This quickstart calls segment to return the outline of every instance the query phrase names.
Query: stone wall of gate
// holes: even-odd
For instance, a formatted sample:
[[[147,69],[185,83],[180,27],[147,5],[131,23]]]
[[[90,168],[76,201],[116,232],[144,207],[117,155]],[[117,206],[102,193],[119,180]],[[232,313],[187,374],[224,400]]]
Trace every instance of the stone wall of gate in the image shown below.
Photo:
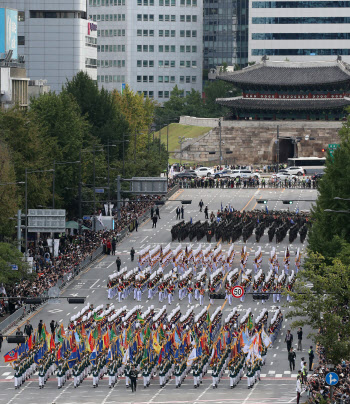
[[[276,161],[276,151],[277,125],[279,128],[279,134],[280,138],[294,139],[301,138],[301,141],[296,144],[296,152],[298,157],[324,157],[325,153],[321,150],[327,148],[328,144],[339,142],[338,132],[343,122],[308,121],[222,121],[221,130],[222,151],[223,163],[232,164],[269,164]],[[186,143],[183,148],[182,155],[182,159],[192,161],[218,164],[220,153],[219,149],[220,129],[218,125],[207,133]],[[180,158],[180,153],[175,153],[174,158]],[[194,126],[197,119],[192,117]],[[306,140],[307,137],[312,138],[316,140]]]

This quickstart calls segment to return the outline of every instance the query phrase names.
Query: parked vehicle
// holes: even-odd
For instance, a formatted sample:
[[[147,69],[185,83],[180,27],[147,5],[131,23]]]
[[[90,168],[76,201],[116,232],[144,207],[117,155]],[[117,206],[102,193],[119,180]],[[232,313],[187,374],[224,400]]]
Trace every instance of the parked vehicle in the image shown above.
[[[214,174],[214,170],[213,168],[203,167],[199,167],[201,168],[197,168],[195,171],[197,175],[197,176],[202,177],[210,176]]]
[[[235,179],[238,178],[245,179],[256,178],[260,178],[260,174],[255,172],[253,172],[250,170],[232,170],[230,177]]]

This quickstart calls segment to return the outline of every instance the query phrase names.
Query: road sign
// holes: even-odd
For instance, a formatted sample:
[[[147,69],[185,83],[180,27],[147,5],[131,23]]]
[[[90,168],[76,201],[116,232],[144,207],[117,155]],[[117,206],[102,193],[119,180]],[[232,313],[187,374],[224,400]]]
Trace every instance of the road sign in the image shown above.
[[[339,144],[329,144],[328,147],[330,155],[333,156],[334,151],[341,145]]]
[[[333,386],[337,384],[339,380],[339,376],[334,372],[329,372],[326,376],[325,380],[328,385]]]
[[[32,232],[36,233],[45,232],[47,233],[52,232],[59,233],[65,231],[66,213],[65,209],[28,209],[28,232]]]
[[[234,286],[233,288],[232,286],[231,292],[232,296],[236,298],[239,298],[243,296],[244,295],[244,291],[243,287],[239,286]]]
[[[18,266],[15,264],[11,264],[11,269],[14,270],[18,270]]]

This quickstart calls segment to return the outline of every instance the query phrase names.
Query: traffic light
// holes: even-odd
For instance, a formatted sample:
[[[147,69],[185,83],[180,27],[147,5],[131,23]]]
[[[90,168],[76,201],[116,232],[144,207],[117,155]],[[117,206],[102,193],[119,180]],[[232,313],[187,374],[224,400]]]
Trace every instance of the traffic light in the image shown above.
[[[321,151],[324,152],[327,150],[324,148],[322,148]]]
[[[257,203],[260,204],[267,204],[267,200],[257,200]]]
[[[283,204],[293,204],[293,201],[289,200],[283,200]]]

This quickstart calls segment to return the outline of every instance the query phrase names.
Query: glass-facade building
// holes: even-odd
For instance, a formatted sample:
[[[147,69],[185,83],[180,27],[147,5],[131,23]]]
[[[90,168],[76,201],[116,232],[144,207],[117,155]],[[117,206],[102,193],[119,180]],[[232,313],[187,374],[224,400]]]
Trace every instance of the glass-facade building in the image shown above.
[[[311,1],[256,1],[252,0],[249,5],[249,61],[259,61],[264,54],[271,60],[286,60],[302,62],[316,60],[334,60],[338,55],[343,57],[343,61],[350,62],[350,1],[333,1],[329,0]]]
[[[248,16],[248,11],[249,5],[248,0],[204,0],[203,5],[203,61],[204,77],[207,70],[226,63],[229,67],[236,64],[242,67],[246,66],[248,61],[248,27],[249,23]]]

